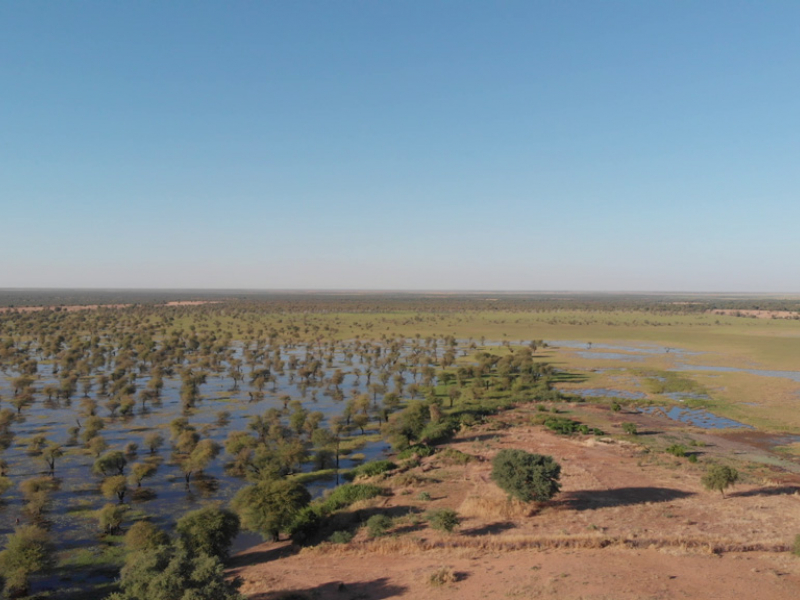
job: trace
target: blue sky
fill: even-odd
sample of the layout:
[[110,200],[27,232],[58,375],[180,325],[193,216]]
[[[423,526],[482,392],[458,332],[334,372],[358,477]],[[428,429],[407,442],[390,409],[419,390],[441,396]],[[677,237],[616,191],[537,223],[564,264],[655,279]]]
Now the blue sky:
[[800,3],[708,1],[506,2],[425,1],[369,2],[49,2],[8,0],[0,6],[0,287],[116,287],[723,291],[800,292]]

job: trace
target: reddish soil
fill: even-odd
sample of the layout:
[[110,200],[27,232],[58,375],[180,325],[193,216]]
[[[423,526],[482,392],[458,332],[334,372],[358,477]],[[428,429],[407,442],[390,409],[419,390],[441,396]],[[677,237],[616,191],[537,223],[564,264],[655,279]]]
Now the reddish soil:
[[[789,552],[795,535],[800,533],[800,484],[795,477],[764,479],[761,471],[741,466],[744,481],[725,496],[705,491],[700,483],[705,461],[744,447],[748,453],[760,451],[744,442],[705,434],[714,444],[702,448],[701,462],[696,464],[619,439],[559,436],[528,424],[534,413],[523,408],[479,429],[470,429],[448,446],[475,457],[465,465],[450,462],[441,454],[423,460],[420,466],[382,481],[393,495],[352,508],[351,521],[379,511],[398,516],[390,536],[371,540],[362,529],[348,545],[323,544],[300,551],[284,543],[261,545],[236,557],[231,573],[244,578],[243,593],[257,600],[278,600],[292,593],[308,599],[450,598],[457,595],[461,600],[505,598],[611,599],[723,598],[794,599],[800,597],[800,560]],[[554,456],[562,466],[562,492],[552,501],[536,508],[510,502],[490,478],[492,456],[501,448],[518,448]],[[461,529],[450,535],[431,530],[419,516],[429,508],[455,508],[462,517]],[[640,431],[655,430],[666,424],[646,415],[621,415],[619,421],[639,419]],[[586,406],[584,418],[617,420],[602,409]],[[430,575],[441,568],[456,581],[432,586]],[[430,500],[419,499],[422,491],[429,493]]]

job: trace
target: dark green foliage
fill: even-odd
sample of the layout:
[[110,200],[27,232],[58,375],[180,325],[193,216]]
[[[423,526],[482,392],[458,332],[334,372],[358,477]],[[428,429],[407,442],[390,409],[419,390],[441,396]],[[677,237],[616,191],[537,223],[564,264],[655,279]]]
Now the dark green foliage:
[[345,474],[345,479],[352,481],[353,480],[359,477],[372,477],[397,468],[396,464],[388,460],[380,460],[366,463],[355,468]]
[[579,423],[570,419],[562,417],[550,417],[543,422],[545,426],[553,431],[564,435],[568,435],[577,432],[580,425]]
[[268,539],[278,539],[280,532],[289,530],[297,514],[310,500],[310,495],[303,485],[295,481],[284,479],[276,479],[263,481],[240,490],[233,499],[232,506],[234,510],[239,516],[242,527],[251,531],[257,532]]
[[457,431],[459,425],[456,419],[449,418],[435,423],[433,422],[428,423],[420,432],[418,436],[418,440],[423,443],[433,445],[447,441]]
[[686,457],[687,447],[682,444],[672,444],[665,449],[666,452],[673,455],[677,457]]
[[712,465],[702,478],[701,481],[705,488],[712,491],[720,491],[724,498],[724,490],[735,484],[738,480],[739,475],[737,470],[731,467],[723,465]]
[[352,532],[345,530],[338,530],[329,535],[328,541],[335,544],[345,544],[349,543],[352,539],[354,534]]
[[8,596],[16,597],[27,594],[29,586],[29,576],[35,573],[50,570],[54,565],[54,549],[48,533],[37,526],[27,525],[19,528],[12,534],[8,535],[5,549],[0,554],[0,571],[5,579],[5,590]]
[[460,518],[455,510],[444,508],[429,512],[427,516],[430,526],[434,529],[442,531],[451,532],[459,526]]
[[305,507],[300,510],[295,517],[289,529],[293,540],[300,543],[306,542],[318,534],[323,524],[323,518],[320,505],[314,504]]
[[629,422],[622,423],[622,428],[624,432],[629,435],[637,435],[638,432],[636,424]]
[[521,450],[511,449],[500,450],[493,460],[492,478],[504,491],[524,502],[548,500],[560,491],[559,481],[560,475],[560,465],[550,456],[528,453]]
[[402,460],[413,457],[415,455],[422,457],[431,456],[434,452],[433,448],[424,444],[417,444],[410,446],[397,454],[397,459]]
[[232,542],[239,533],[240,525],[239,517],[231,511],[209,506],[188,513],[178,520],[176,530],[181,544],[193,554],[198,554],[202,553],[226,559]]
[[375,497],[383,493],[383,489],[377,486],[368,484],[345,484],[334,489],[321,505],[322,513],[329,513],[346,507],[358,501],[365,500]]
[[388,515],[382,514],[374,514],[367,520],[366,525],[370,537],[379,537],[385,535],[388,530],[392,525],[392,520]]
[[204,554],[193,556],[187,549],[161,546],[151,550],[134,552],[129,556],[121,573],[120,585],[121,591],[110,596],[107,600],[245,600],[238,592],[239,582],[230,582],[225,579],[224,567],[218,558]]

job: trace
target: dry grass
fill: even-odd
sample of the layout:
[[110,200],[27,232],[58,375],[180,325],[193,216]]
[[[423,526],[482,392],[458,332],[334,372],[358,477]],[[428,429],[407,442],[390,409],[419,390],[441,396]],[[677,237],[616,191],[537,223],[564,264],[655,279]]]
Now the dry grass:
[[516,520],[530,517],[536,512],[535,507],[512,498],[483,495],[470,495],[465,498],[457,512],[466,517],[473,517],[485,520]]
[[444,566],[437,569],[429,575],[428,581],[430,585],[439,586],[451,583],[458,581],[458,577],[451,567]]
[[485,552],[507,552],[529,550],[593,549],[616,548],[662,551],[685,554],[714,554],[758,552],[781,553],[792,551],[792,543],[784,540],[741,541],[714,537],[665,536],[649,537],[628,537],[597,534],[575,535],[515,535],[455,536],[428,538],[406,536],[382,538],[346,545],[325,544],[305,549],[301,552],[311,554],[408,555],[441,550],[467,550]]

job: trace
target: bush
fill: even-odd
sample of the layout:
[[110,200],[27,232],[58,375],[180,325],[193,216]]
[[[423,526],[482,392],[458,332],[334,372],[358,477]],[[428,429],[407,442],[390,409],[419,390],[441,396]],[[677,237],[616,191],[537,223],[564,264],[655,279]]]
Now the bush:
[[392,525],[392,520],[388,515],[382,514],[374,514],[367,520],[366,525],[370,537],[379,537],[385,535],[388,530]]
[[512,496],[524,502],[548,500],[560,491],[559,481],[560,475],[560,466],[552,457],[528,453],[522,450],[506,449],[500,451],[493,460],[493,467],[491,477],[501,488]]
[[623,432],[628,435],[637,435],[638,432],[636,424],[629,422],[623,422],[622,425]]
[[334,532],[329,536],[328,541],[334,544],[346,544],[350,542],[353,537],[353,533],[349,531],[345,530],[339,530]]
[[263,481],[240,490],[233,499],[232,506],[240,519],[241,527],[256,532],[269,539],[277,539],[281,531],[289,530],[297,514],[310,500],[310,495],[303,485],[295,481],[284,479]]
[[368,484],[345,484],[334,489],[321,505],[322,511],[328,513],[344,508],[358,501],[365,500],[375,497],[382,494],[383,489],[377,486]]
[[188,513],[178,520],[176,530],[181,542],[190,552],[195,554],[202,553],[218,557],[223,560],[227,558],[231,544],[239,532],[240,524],[238,516],[230,511],[211,506],[208,506]]
[[424,457],[431,456],[434,452],[433,448],[424,444],[415,444],[399,452],[397,456],[398,460],[402,460],[410,458],[414,456]]
[[800,534],[799,534],[795,536],[793,546],[792,553],[796,556],[800,557]]
[[388,460],[381,460],[377,461],[373,461],[356,467],[349,472],[345,474],[345,478],[351,481],[360,477],[372,477],[397,468],[396,464]]
[[460,519],[456,511],[447,508],[428,512],[428,520],[432,528],[441,531],[451,532],[460,525]]
[[310,505],[303,508],[298,512],[291,525],[289,531],[294,541],[302,543],[308,540],[318,534],[322,526],[323,520],[321,513],[321,509],[319,505]]
[[441,567],[429,575],[429,584],[435,586],[440,586],[449,583],[455,583],[458,579],[456,573],[449,567]]
[[673,455],[677,457],[685,457],[687,449],[683,444],[672,444],[665,449],[666,452]]
[[576,432],[579,428],[580,424],[570,419],[562,417],[549,417],[544,422],[545,426],[555,432],[564,435],[568,435]]
[[736,483],[738,480],[738,471],[732,467],[721,465],[712,465],[702,478],[701,481],[705,488],[711,491],[720,491],[724,499],[724,490]]
[[226,580],[223,566],[219,558],[202,554],[194,557],[184,548],[161,546],[153,550],[134,552],[128,558],[122,570],[119,584],[121,591],[110,595],[107,600],[181,600],[185,599],[200,600],[245,600],[237,590],[240,584],[238,580],[230,581]]

